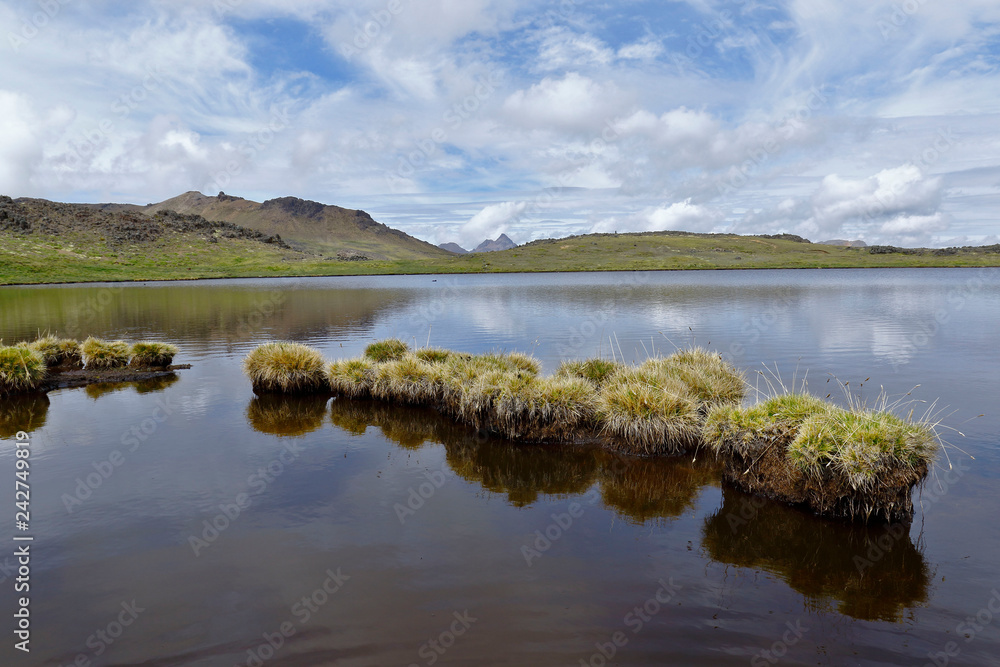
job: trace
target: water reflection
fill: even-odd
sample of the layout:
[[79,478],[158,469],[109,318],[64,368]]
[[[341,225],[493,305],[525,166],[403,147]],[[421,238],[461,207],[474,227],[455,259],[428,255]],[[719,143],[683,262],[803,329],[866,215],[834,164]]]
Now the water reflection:
[[808,606],[816,611],[834,608],[841,613],[862,620],[902,621],[906,609],[926,603],[929,594],[930,572],[921,550],[911,541],[907,528],[896,526],[870,526],[825,520],[781,504],[747,495],[730,488],[724,488],[722,508],[704,521],[702,545],[709,557],[717,562],[773,572],[806,598]]
[[86,395],[95,401],[106,395],[120,391],[131,389],[140,394],[162,391],[179,381],[180,377],[175,373],[170,373],[143,380],[127,382],[109,382],[88,384],[84,388]]
[[540,494],[553,496],[585,493],[598,478],[599,468],[597,453],[593,450],[563,446],[521,445],[504,441],[483,438],[478,441],[470,439],[445,444],[448,463],[455,472],[466,480],[480,483],[487,490],[506,495],[509,502],[519,508],[536,502]]
[[651,520],[678,517],[693,507],[701,489],[707,485],[717,485],[721,475],[720,463],[707,457],[695,462],[687,458],[637,459],[589,446],[543,445],[524,445],[490,437],[454,422],[430,409],[408,406],[397,406],[378,401],[337,399],[331,402],[331,420],[335,426],[354,435],[364,434],[371,425],[377,427],[386,439],[406,449],[415,450],[431,443],[444,445],[449,466],[462,478],[479,484],[489,491],[504,495],[511,504],[518,507],[528,506],[545,496],[582,495],[597,482],[605,505],[633,523],[641,524]]
[[334,399],[331,403],[331,421],[337,427],[353,435],[363,435],[370,426],[376,426],[386,439],[407,450],[417,450],[429,443],[446,443],[470,437],[471,430],[445,418],[431,409],[414,406],[397,406],[378,401],[366,400]]
[[326,413],[327,396],[266,394],[254,396],[249,403],[246,412],[247,421],[254,430],[267,434],[279,436],[301,436],[318,430],[322,427]]
[[49,405],[48,395],[42,393],[5,396],[0,400],[0,439],[12,439],[19,431],[30,433],[43,427],[46,422]]
[[72,337],[125,335],[139,337],[146,332],[155,332],[157,337],[169,341],[221,341],[229,344],[242,342],[256,335],[263,334],[274,338],[305,339],[332,328],[370,327],[385,309],[405,307],[414,297],[413,291],[365,289],[322,289],[294,279],[260,282],[251,281],[203,282],[169,285],[98,285],[17,289],[0,289],[0,337],[13,341],[34,339],[41,329]]
[[602,464],[601,485],[601,496],[605,504],[615,509],[624,517],[636,523],[643,523],[653,519],[678,517],[693,507],[703,487],[710,485],[718,486],[722,471],[722,464],[715,458],[706,456],[693,460],[687,457],[679,457],[667,459],[640,459],[608,454]]

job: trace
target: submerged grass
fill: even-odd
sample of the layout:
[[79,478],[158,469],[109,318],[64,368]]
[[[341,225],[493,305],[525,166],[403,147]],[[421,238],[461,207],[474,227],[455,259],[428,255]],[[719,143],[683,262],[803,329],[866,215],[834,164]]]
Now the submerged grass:
[[142,341],[133,344],[130,349],[130,365],[134,367],[165,367],[170,365],[179,350],[176,345],[150,341]]
[[0,346],[0,395],[29,392],[37,389],[46,376],[47,368],[43,355],[39,352],[26,345]]
[[277,392],[294,393],[313,393],[325,391],[328,386],[323,357],[319,352],[307,346],[291,342],[272,342],[257,347],[244,359],[243,370],[251,380],[255,393]]

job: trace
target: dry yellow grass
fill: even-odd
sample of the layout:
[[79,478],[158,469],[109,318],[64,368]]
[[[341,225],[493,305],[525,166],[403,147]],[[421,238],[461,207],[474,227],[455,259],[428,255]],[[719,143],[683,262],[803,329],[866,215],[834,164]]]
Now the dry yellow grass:
[[253,350],[243,361],[243,371],[251,379],[255,393],[270,392],[301,393],[319,392],[327,390],[328,386],[325,370],[325,361],[319,352],[307,346],[291,342],[275,342],[262,345]]

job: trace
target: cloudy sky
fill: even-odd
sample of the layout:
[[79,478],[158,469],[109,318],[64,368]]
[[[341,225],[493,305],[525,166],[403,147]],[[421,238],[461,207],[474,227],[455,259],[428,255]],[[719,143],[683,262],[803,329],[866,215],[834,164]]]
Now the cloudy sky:
[[815,240],[850,238],[901,245],[997,243],[1000,202],[1000,4],[995,0],[705,0],[592,2],[587,0],[137,0],[129,3],[77,0],[0,0],[0,193],[81,202],[156,202],[189,190],[265,199],[291,195],[369,211],[376,219],[432,242],[456,241],[468,247],[504,231],[517,242],[591,232],[675,229],[748,233],[794,232]]

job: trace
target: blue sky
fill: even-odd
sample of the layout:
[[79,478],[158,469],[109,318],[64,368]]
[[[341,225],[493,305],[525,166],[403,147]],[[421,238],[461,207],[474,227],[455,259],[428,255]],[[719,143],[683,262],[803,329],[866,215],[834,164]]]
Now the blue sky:
[[257,200],[291,195],[369,211],[376,219],[432,242],[456,241],[468,247],[505,232],[517,242],[589,232],[676,229],[705,232],[798,233],[811,239],[850,238],[905,246],[997,243],[1000,176],[1000,4],[990,0],[943,3],[932,0],[630,1],[617,2],[496,0],[320,0],[108,1],[38,0],[0,3],[0,193],[72,201],[156,202],[188,190],[230,193]]

